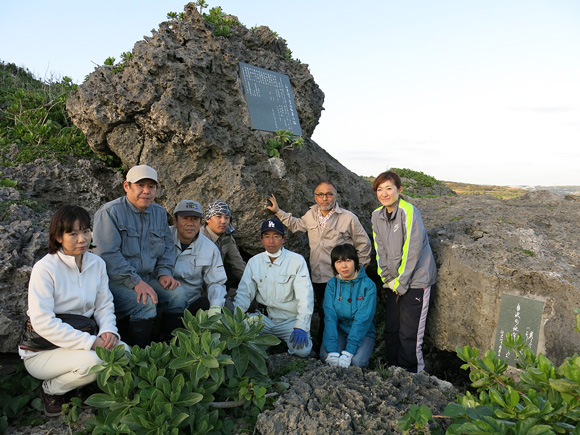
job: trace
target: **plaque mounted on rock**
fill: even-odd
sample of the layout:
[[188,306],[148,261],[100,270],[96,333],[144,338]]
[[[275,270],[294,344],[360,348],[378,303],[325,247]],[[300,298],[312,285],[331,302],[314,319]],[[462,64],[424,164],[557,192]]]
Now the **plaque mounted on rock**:
[[250,114],[252,128],[267,131],[288,130],[297,136],[301,136],[302,132],[296,108],[293,91],[288,76],[241,62],[238,62],[244,91]]
[[508,333],[519,334],[523,337],[527,346],[535,353],[537,352],[539,338],[542,321],[542,317],[544,302],[540,300],[531,299],[507,294],[503,294],[501,300],[501,305],[496,334],[494,349],[499,358],[506,360],[510,366],[515,366],[516,359],[513,351],[508,350],[502,343]]

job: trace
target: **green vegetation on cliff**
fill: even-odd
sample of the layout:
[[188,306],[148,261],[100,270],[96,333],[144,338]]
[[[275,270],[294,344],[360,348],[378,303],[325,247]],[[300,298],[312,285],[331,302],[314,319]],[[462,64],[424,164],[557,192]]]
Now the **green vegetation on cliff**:
[[89,148],[85,136],[72,122],[66,111],[65,104],[69,94],[77,85],[73,84],[70,78],[65,77],[58,81],[43,82],[35,78],[29,71],[10,63],[0,62],[0,163],[5,166],[30,162],[41,157],[45,158],[62,159],[68,156],[84,157],[85,158],[94,156],[93,151]]

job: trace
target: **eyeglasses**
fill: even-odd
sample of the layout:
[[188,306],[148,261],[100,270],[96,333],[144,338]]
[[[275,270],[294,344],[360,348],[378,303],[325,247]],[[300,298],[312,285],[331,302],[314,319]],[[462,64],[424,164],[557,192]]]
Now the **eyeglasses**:
[[330,198],[331,198],[336,195],[333,193],[315,193],[315,196],[318,198],[325,198],[323,197]]
[[283,237],[283,236],[279,234],[274,234],[276,235],[264,235],[263,234],[262,239],[271,240],[275,240],[277,241],[282,239]]

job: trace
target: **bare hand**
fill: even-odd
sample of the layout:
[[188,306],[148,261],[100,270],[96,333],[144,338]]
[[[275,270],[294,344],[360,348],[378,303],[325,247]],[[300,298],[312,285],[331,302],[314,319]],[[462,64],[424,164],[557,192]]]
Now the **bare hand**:
[[147,301],[147,296],[149,296],[154,304],[157,304],[158,300],[157,295],[154,289],[148,284],[145,281],[141,280],[134,288],[137,294],[137,303],[141,302],[146,305]]
[[268,199],[272,204],[272,205],[265,207],[269,210],[276,214],[280,209],[277,203],[277,201],[274,195],[275,194],[273,194],[269,196]]
[[163,275],[158,278],[159,283],[161,284],[163,288],[173,290],[177,287],[180,286],[180,282],[171,276],[167,275]]
[[102,347],[106,349],[112,350],[112,349],[119,344],[119,340],[117,336],[110,332],[105,332],[98,337],[92,347],[93,351],[97,347]]

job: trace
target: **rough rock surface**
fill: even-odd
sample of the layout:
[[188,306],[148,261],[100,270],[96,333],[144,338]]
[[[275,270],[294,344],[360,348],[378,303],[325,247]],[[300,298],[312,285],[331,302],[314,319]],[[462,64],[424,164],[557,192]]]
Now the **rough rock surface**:
[[[162,189],[158,202],[171,211],[180,200],[188,198],[199,201],[204,207],[215,199],[225,200],[233,210],[237,241],[251,256],[262,249],[257,234],[260,222],[272,215],[266,209],[268,194],[275,193],[283,209],[298,214],[306,212],[313,201],[313,189],[320,179],[330,179],[338,185],[343,205],[363,217],[363,224],[370,231],[370,220],[367,212],[374,204],[374,197],[367,183],[344,167],[310,139],[321,113],[324,96],[305,64],[287,58],[285,42],[266,27],[248,29],[243,26],[231,26],[232,34],[229,38],[213,35],[211,27],[191,3],[186,6],[184,20],[161,23],[158,33],[135,44],[132,59],[121,72],[114,72],[110,66],[99,67],[68,99],[67,108],[76,125],[84,131],[92,148],[97,152],[117,154],[127,168],[135,164],[147,164],[159,170]],[[269,158],[263,146],[275,134],[252,129],[239,71],[238,61],[288,75],[292,86],[305,144],[303,150],[283,150],[280,158]],[[289,248],[297,250],[306,248],[306,237],[299,236],[289,239]]]
[[[392,368],[381,373],[352,367],[348,369],[331,368],[314,359],[300,359],[284,353],[270,356],[269,371],[273,377],[279,372],[287,373],[280,380],[289,384],[289,388],[281,393],[274,404],[274,409],[259,414],[255,432],[265,435],[292,434],[382,434],[401,433],[396,429],[398,419],[407,413],[411,404],[427,405],[435,415],[441,415],[446,405],[455,399],[458,392],[451,384],[424,373],[411,374],[399,368]],[[69,426],[62,417],[52,418],[41,426],[31,427],[9,428],[5,434],[30,434],[69,433]],[[95,415],[95,409],[89,408],[81,412],[76,432],[85,427],[87,420]],[[246,433],[240,428],[234,433]],[[295,364],[296,370],[288,370]]]
[[468,344],[484,349],[493,348],[502,293],[545,301],[542,323],[543,327],[538,349],[558,364],[580,348],[580,335],[572,330],[576,323],[573,309],[580,306],[580,252],[578,248],[580,211],[578,196],[555,195],[543,190],[510,200],[501,200],[491,196],[462,196],[411,200],[421,211],[425,225],[430,229],[430,241],[438,264],[438,285],[428,323],[428,339],[433,346],[442,350],[454,350],[455,346]]
[[15,167],[0,167],[1,176],[18,182],[17,188],[0,187],[0,200],[2,207],[0,218],[0,352],[12,353],[17,351],[17,346],[27,306],[27,290],[30,273],[35,262],[47,253],[48,227],[53,212],[63,204],[75,204],[84,206],[92,215],[101,204],[120,195],[121,174],[107,167],[101,162],[75,159],[67,163],[39,160],[33,163],[19,165]]
[[[446,405],[455,399],[457,391],[451,384],[440,380],[425,373],[411,374],[400,368],[391,368],[387,376],[382,377],[378,372],[352,367],[346,369],[329,367],[319,361],[314,361],[301,373],[293,371],[282,377],[282,381],[290,383],[291,387],[278,398],[274,405],[274,410],[267,410],[259,415],[256,430],[262,434],[365,434],[369,433],[378,434],[396,433],[398,419],[408,412],[410,404],[429,406],[434,415],[441,415]],[[295,360],[292,356],[281,354],[270,357],[275,365],[289,366]]]

